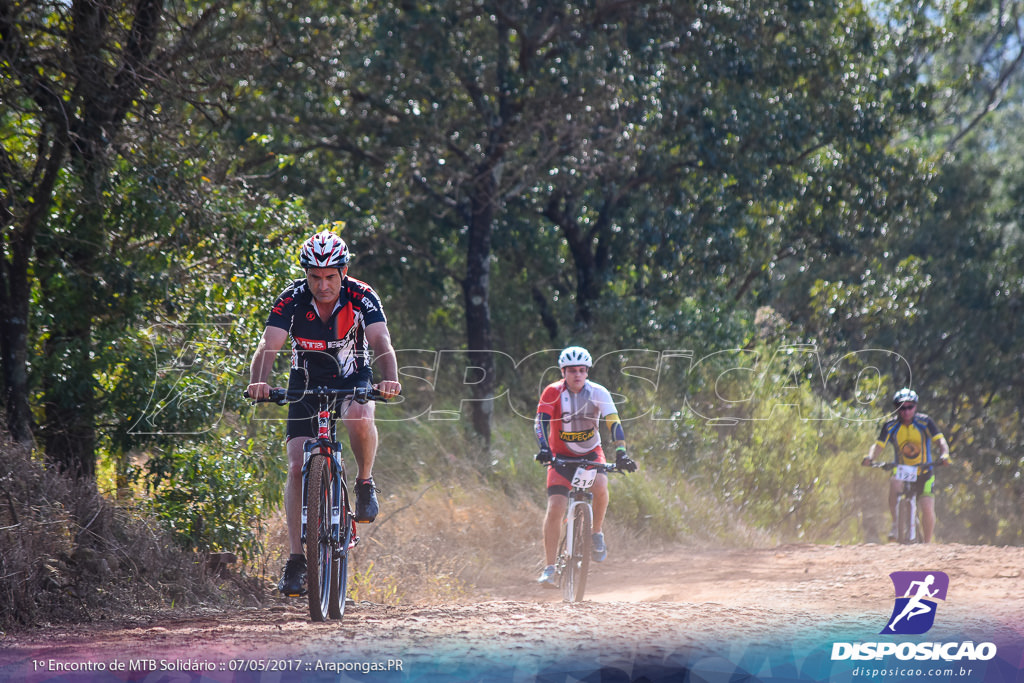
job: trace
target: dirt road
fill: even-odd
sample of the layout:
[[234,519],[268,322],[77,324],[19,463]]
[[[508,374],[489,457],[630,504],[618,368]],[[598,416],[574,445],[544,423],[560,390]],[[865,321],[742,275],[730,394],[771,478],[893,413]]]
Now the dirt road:
[[[902,636],[903,642],[994,642],[999,656],[989,661],[924,662],[876,661],[871,665],[924,667],[931,680],[944,680],[926,668],[942,666],[948,680],[1024,680],[1024,549],[954,545],[837,547],[802,545],[750,551],[681,548],[648,557],[613,558],[593,567],[585,603],[563,604],[558,593],[537,588],[526,574],[522,581],[478,588],[472,596],[451,603],[389,606],[361,603],[350,606],[342,623],[310,624],[302,603],[280,601],[265,607],[160,619],[143,623],[64,628],[8,636],[0,642],[0,680],[232,681],[349,680],[683,680],[729,680],[746,671],[756,680],[857,680],[859,662],[834,662],[830,657],[834,642],[901,640],[898,636],[878,636],[892,610],[895,596],[889,573],[900,570],[942,571],[949,575],[949,595],[937,606],[934,626],[925,636]],[[891,680],[913,680],[922,671],[912,669]]]

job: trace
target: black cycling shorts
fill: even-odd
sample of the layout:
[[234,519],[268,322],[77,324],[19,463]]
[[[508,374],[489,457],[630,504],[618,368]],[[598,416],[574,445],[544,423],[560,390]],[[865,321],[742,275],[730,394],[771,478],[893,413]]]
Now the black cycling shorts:
[[[289,403],[286,430],[286,441],[295,438],[310,438],[315,436],[317,431],[317,414],[319,407],[319,399],[314,396],[308,396],[300,401]],[[372,370],[367,367],[347,377],[340,379],[331,378],[323,381],[312,381],[307,383],[305,375],[299,372],[292,373],[288,388],[293,391],[318,386],[325,386],[336,389],[351,389],[363,384],[372,385]]]

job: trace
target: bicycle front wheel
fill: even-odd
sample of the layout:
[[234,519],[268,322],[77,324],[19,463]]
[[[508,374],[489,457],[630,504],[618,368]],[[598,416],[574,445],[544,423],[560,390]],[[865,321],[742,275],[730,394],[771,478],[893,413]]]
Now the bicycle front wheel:
[[901,544],[908,544],[913,542],[912,533],[915,522],[915,502],[912,497],[903,494],[898,503],[898,542]]
[[575,505],[573,512],[572,553],[567,559],[567,564],[564,570],[562,580],[563,600],[574,602],[582,601],[586,585],[591,553],[592,537],[592,514],[589,505]]
[[308,483],[306,548],[309,609],[311,619],[316,622],[324,621],[334,612],[338,612],[337,583],[337,568],[332,547],[331,510],[334,496],[332,474],[328,459],[322,455],[313,455],[309,462]]

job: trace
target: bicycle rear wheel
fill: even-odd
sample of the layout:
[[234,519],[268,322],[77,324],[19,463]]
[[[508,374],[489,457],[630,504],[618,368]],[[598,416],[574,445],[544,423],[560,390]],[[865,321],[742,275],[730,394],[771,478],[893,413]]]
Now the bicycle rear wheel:
[[573,525],[572,554],[567,560],[562,579],[563,600],[573,602],[582,601],[584,594],[591,555],[592,533],[591,508],[587,505],[575,505],[573,513]]
[[339,612],[337,593],[337,567],[331,541],[331,510],[334,496],[332,474],[328,458],[318,454],[309,460],[306,547],[308,592],[310,616],[313,621],[320,622]]
[[329,617],[340,620],[344,614],[346,603],[349,556],[355,537],[355,524],[348,503],[348,493],[342,479],[340,506],[340,541],[333,564],[334,573],[332,579],[332,584],[335,588],[333,601],[329,604]]

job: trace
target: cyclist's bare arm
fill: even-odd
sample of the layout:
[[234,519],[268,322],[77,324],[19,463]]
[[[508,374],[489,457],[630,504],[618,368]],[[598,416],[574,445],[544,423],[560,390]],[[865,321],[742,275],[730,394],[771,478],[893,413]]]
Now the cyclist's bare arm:
[[377,389],[383,398],[388,399],[395,397],[401,392],[401,385],[398,379],[398,371],[396,355],[392,345],[389,330],[385,322],[377,322],[369,325],[365,328],[366,339],[373,353],[373,358],[382,379],[376,386]]
[[270,387],[267,382],[277,354],[283,346],[288,336],[288,332],[280,328],[268,326],[264,330],[250,364],[250,381],[247,391],[247,395],[256,400],[269,398]]
[[868,453],[861,462],[862,466],[869,467],[879,455],[882,449],[883,448],[876,442],[871,445]]

